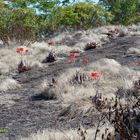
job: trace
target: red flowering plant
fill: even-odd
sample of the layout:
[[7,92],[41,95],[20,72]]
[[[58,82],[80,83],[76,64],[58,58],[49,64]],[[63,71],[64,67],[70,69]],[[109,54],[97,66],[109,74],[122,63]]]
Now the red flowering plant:
[[71,53],[69,57],[72,59],[73,59],[77,58],[78,54],[76,53]]
[[21,59],[19,64],[18,65],[18,69],[19,73],[22,72],[29,70],[30,68],[27,67],[27,62],[26,64],[24,56],[29,54],[29,50],[27,49],[25,49],[21,47],[19,48],[17,48],[16,51],[20,56],[20,60]]
[[68,59],[67,64],[73,64],[73,63],[70,59],[69,61]]
[[[77,57],[79,56],[78,53],[70,53],[69,57],[69,61],[68,59],[67,64],[74,64]],[[86,57],[85,57],[78,62],[82,62],[86,67],[89,62],[89,59]]]
[[78,57],[78,53],[71,53],[69,56],[70,59],[68,60],[67,64],[71,64],[75,63],[75,59]]
[[91,80],[95,80],[99,79],[102,75],[102,73],[98,71],[95,71],[91,73],[92,78],[91,79]]

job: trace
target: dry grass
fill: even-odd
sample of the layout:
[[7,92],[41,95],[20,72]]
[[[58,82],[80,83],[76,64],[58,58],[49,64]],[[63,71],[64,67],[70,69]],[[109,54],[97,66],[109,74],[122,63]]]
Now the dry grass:
[[9,78],[5,78],[7,79],[1,79],[0,82],[0,92],[6,92],[6,91],[11,89],[15,89],[21,86],[19,84],[16,80]]
[[21,86],[17,81],[11,78],[9,78],[4,76],[0,76],[0,100],[1,98],[0,103],[0,105],[5,104],[8,106],[10,106],[16,103],[16,100],[19,100],[20,96],[16,94],[6,94],[8,90],[12,90],[20,88]]
[[[90,64],[86,70],[81,68],[72,68],[68,70],[59,77],[57,79],[57,84],[53,91],[60,99],[62,99],[64,105],[68,106],[74,103],[78,105],[78,107],[85,111],[93,105],[89,97],[94,96],[98,90],[102,94],[104,98],[110,99],[115,97],[115,93],[119,87],[123,87],[127,90],[133,86],[133,81],[137,80],[140,75],[140,72],[131,69],[120,65],[119,63],[112,59],[101,59],[97,61]],[[55,46],[49,46],[47,42],[36,42],[29,47],[28,48],[32,55],[27,56],[26,59],[28,63],[32,67],[43,67],[41,61],[48,55],[49,51],[55,52],[58,57],[58,59],[67,56],[69,52],[74,51],[83,52],[86,44],[90,42],[96,42],[98,47],[102,47],[105,43],[110,41],[110,40],[107,34],[110,30],[114,31],[116,27],[119,31],[118,36],[122,36],[135,35],[140,34],[140,25],[133,25],[128,27],[122,26],[105,26],[98,28],[92,29],[85,31],[80,31],[72,33],[66,32],[58,35],[52,38],[56,44]],[[80,137],[76,130],[61,131],[59,130],[45,130],[42,132],[38,132],[37,134],[33,134],[28,138],[21,138],[21,140],[70,140],[68,139],[75,140],[81,140],[81,135]],[[19,57],[16,53],[16,48],[22,46],[12,45],[11,44],[10,48],[0,48],[0,74],[4,75],[4,74],[15,71],[18,63],[19,63]],[[70,82],[77,71],[83,72],[90,77],[91,72],[96,71],[100,71],[104,74],[99,80],[91,81],[86,81],[82,84],[71,84]],[[0,81],[0,93],[8,90],[13,89],[20,87],[17,81],[10,78],[3,78],[5,79]],[[94,138],[95,133],[95,129],[88,129],[86,136],[86,140],[90,140]],[[127,53],[134,53],[139,54],[140,52],[139,48],[130,48]],[[48,89],[48,81],[44,81],[41,85],[41,90],[43,91]],[[101,140],[101,135],[105,128],[103,126],[98,136],[97,140]],[[21,47],[26,48],[26,45]],[[5,98],[8,99],[8,97]]]
[[[119,63],[112,59],[110,59],[104,58],[106,59],[101,59],[89,65],[89,68],[85,70],[81,68],[72,68],[68,70],[63,74],[59,77],[57,78],[58,80],[55,90],[57,95],[59,95],[60,99],[61,97],[65,103],[77,102],[78,103],[82,102],[82,106],[83,105],[83,101],[82,100],[90,97],[95,95],[97,90],[102,93],[105,98],[110,98],[115,97],[115,94],[114,94],[117,90],[118,87],[123,87],[126,89],[132,88],[133,84],[133,81],[137,80],[140,75],[140,72],[135,71],[126,67],[120,65]],[[80,85],[78,84],[72,85],[70,82],[72,78],[76,73],[76,71],[80,71],[85,73],[85,74],[90,76],[91,72],[95,71],[99,71],[103,73],[103,76],[98,80],[86,81],[82,84]],[[45,90],[45,82],[47,81],[44,81],[43,84],[42,89],[44,88]]]
[[[20,138],[20,140],[91,140],[94,139],[95,135],[95,128],[86,130],[86,133],[85,130],[82,126],[81,129],[83,132],[85,136],[85,138],[81,136],[81,133],[77,130],[73,130],[71,129],[66,131],[65,129],[65,131],[59,130],[45,130],[42,132],[37,132],[36,134],[32,134],[30,137],[26,138]],[[105,129],[108,127],[104,127],[100,128],[100,131],[98,132],[96,140],[101,140],[102,138],[102,134],[105,133]],[[112,132],[113,130],[113,128],[111,127],[109,127],[109,131]]]
[[108,111],[105,113],[101,113],[98,117],[98,121],[96,122],[96,126],[93,127],[95,128],[91,128],[86,130],[81,126],[77,129],[79,130],[74,130],[70,129],[66,131],[62,130],[43,130],[43,132],[38,132],[35,134],[31,134],[30,137],[26,138],[18,138],[21,140],[67,140],[92,140],[90,139],[97,140],[108,140],[125,139],[132,140],[139,139],[140,133],[140,126],[139,128],[140,122],[140,114],[139,112],[140,100],[134,101],[133,99],[133,103],[129,102],[126,103],[128,104],[122,105],[122,103],[118,100],[120,99],[116,97],[114,103],[108,107]]

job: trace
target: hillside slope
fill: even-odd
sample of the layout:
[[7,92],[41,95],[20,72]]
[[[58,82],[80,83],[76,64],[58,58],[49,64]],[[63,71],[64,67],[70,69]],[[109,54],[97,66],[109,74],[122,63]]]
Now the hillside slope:
[[[0,94],[1,101],[0,106],[0,128],[7,128],[10,130],[4,134],[0,134],[0,139],[15,140],[19,136],[26,136],[36,132],[47,128],[51,129],[55,129],[59,128],[63,129],[76,128],[80,122],[86,127],[91,127],[96,120],[96,113],[93,119],[92,116],[85,117],[80,115],[79,113],[76,117],[72,119],[66,118],[64,120],[60,118],[60,114],[62,109],[64,108],[62,99],[52,100],[41,100],[33,101],[31,97],[42,92],[40,88],[41,82],[47,79],[49,81],[53,76],[58,78],[63,74],[70,68],[82,68],[83,64],[78,62],[73,65],[67,65],[67,58],[62,60],[48,65],[47,67],[44,63],[42,68],[34,68],[29,71],[19,74],[11,75],[9,76],[18,81],[21,86],[20,88],[9,90],[6,93]],[[130,54],[129,51],[132,47],[140,49],[140,36],[127,36],[125,37],[118,37],[117,39],[113,39],[110,43],[105,44],[105,47],[91,50],[84,52],[82,52],[78,58],[79,60],[83,58],[83,56],[87,56],[90,63],[92,63],[105,58],[109,59],[113,59],[118,62],[121,66],[125,66],[135,71],[139,71],[140,67],[138,64],[140,58],[140,54],[135,52]],[[77,104],[74,104],[74,107],[77,108]],[[60,125],[56,125],[56,123],[59,124]]]

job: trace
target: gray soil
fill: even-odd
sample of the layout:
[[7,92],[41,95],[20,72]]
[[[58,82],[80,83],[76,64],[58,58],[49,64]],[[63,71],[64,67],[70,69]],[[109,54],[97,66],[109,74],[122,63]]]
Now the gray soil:
[[[18,95],[19,99],[13,98],[15,104],[11,105],[4,104],[0,105],[0,128],[8,128],[8,132],[4,133],[0,133],[0,140],[16,140],[20,136],[28,136],[32,133],[39,131],[37,130],[50,129],[62,129],[77,128],[81,122],[85,127],[91,127],[96,120],[96,114],[94,117],[90,116],[83,116],[79,114],[75,114],[74,117],[69,117],[65,114],[66,117],[62,118],[63,113],[60,115],[61,111],[63,108],[62,101],[58,99],[54,100],[39,100],[33,101],[31,97],[37,94],[41,93],[39,86],[44,79],[51,79],[52,77],[56,77],[60,75],[68,69],[68,68],[77,66],[82,67],[83,65],[79,63],[74,65],[67,65],[67,59],[61,61],[50,64],[47,68],[45,63],[43,68],[30,69],[30,71],[19,74],[18,73],[12,77],[21,83],[21,88],[15,90],[11,90],[3,94],[5,95],[3,96]],[[103,58],[115,59],[117,61],[121,64],[133,68],[131,69],[139,70],[140,68],[137,63],[139,59],[140,55],[129,55],[125,52],[131,47],[135,47],[140,46],[140,36],[130,36],[132,37],[126,36],[128,37],[119,37],[116,39],[111,40],[111,42],[107,44],[102,48],[90,50],[83,53],[79,56],[79,60],[84,56],[88,56],[90,63],[97,60]]]

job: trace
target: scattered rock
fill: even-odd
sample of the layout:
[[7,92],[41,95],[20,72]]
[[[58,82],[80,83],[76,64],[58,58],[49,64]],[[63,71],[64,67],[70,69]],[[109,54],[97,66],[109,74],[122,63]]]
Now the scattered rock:
[[57,57],[53,54],[55,53],[50,52],[48,56],[47,56],[45,60],[42,61],[42,63],[51,63],[57,60],[56,59],[55,57]]
[[52,40],[49,40],[48,43],[49,46],[54,46],[55,44],[56,43]]
[[84,50],[87,51],[85,50],[95,49],[97,46],[98,45],[94,42],[89,42],[91,43],[87,43]]

